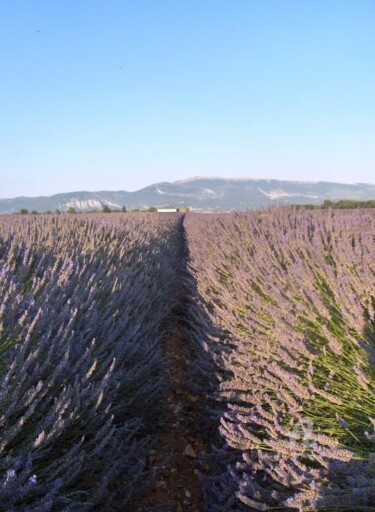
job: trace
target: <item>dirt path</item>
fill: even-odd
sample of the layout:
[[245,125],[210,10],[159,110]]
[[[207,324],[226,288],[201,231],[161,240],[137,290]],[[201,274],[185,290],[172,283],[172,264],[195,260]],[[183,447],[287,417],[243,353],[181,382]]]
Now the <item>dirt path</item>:
[[202,510],[202,494],[199,475],[207,471],[206,463],[201,461],[198,457],[206,453],[204,444],[197,434],[196,430],[197,420],[197,407],[199,396],[191,394],[188,388],[190,360],[186,348],[186,335],[183,327],[177,326],[175,331],[164,343],[164,353],[170,361],[171,378],[173,383],[173,387],[168,398],[167,412],[168,418],[167,425],[160,434],[155,456],[149,458],[150,467],[155,466],[171,453],[171,458],[164,469],[159,475],[152,490],[142,499],[142,505],[138,508],[138,512],[150,510],[169,512],[198,512]]
[[198,411],[200,396],[192,394],[190,387],[190,380],[191,354],[188,348],[189,343],[185,320],[186,308],[185,300],[186,294],[186,282],[183,277],[186,273],[187,250],[184,236],[183,217],[181,217],[179,249],[176,254],[179,269],[175,292],[173,313],[175,324],[174,332],[163,342],[163,353],[169,362],[167,373],[172,385],[167,401],[165,421],[161,422],[163,426],[156,434],[158,441],[153,455],[149,457],[149,469],[160,467],[163,461],[167,461],[163,469],[157,476],[154,487],[141,498],[135,512],[201,512],[203,508],[202,490],[199,476],[208,472],[208,465],[200,457],[205,455],[206,451],[204,442],[198,431]]

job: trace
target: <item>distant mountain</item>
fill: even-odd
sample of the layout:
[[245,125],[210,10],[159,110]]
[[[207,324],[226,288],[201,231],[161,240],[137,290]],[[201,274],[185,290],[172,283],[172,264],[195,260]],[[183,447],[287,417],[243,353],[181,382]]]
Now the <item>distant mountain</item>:
[[225,211],[249,209],[275,204],[319,204],[326,199],[336,201],[342,199],[364,200],[375,199],[375,185],[369,184],[343,184],[327,182],[316,182],[286,181],[269,179],[247,179],[243,178],[231,179],[204,177],[198,177],[174,182],[163,182],[155,184],[134,192],[118,191],[85,192],[85,191],[58,194],[47,197],[19,197],[11,199],[0,199],[0,213],[12,213],[17,212],[22,208],[39,211],[56,210],[66,211],[69,207],[73,207],[78,211],[84,211],[100,209],[106,204],[111,208],[120,208],[125,205],[127,209],[168,206],[181,208],[188,207],[195,211]]

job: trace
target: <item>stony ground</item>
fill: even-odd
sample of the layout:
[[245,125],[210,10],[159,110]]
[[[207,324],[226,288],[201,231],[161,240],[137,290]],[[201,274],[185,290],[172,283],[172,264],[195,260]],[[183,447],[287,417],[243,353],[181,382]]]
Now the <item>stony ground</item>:
[[198,414],[197,410],[199,396],[190,393],[188,385],[188,371],[191,364],[186,346],[186,334],[183,328],[177,327],[175,331],[164,343],[164,352],[170,363],[170,372],[173,383],[173,387],[168,398],[167,415],[167,421],[159,435],[159,443],[154,452],[149,459],[149,464],[151,468],[159,465],[163,460],[167,460],[163,470],[159,473],[152,490],[142,497],[141,502],[138,506],[138,512],[154,511],[171,512],[198,512],[202,510],[202,494],[199,476],[208,470],[207,463],[200,459],[206,452],[204,443],[197,433]]

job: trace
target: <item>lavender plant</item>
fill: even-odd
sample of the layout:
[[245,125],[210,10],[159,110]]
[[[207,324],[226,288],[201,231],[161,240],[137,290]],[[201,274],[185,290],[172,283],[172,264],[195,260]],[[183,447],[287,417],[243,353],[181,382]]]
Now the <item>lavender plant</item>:
[[178,216],[160,219],[151,215],[129,216],[119,215],[41,216],[37,218],[1,217],[0,222],[0,509],[9,512],[115,510],[130,509],[134,494],[147,485],[146,457],[153,440],[152,434],[165,402],[167,385],[162,373],[165,366],[160,343],[170,328],[177,273],[175,253],[180,220]]
[[[184,222],[190,255],[190,267],[197,288],[196,295],[201,313],[197,316],[197,306],[191,305],[192,340],[199,355],[195,376],[202,385],[202,393],[208,392],[206,408],[219,435],[217,446],[212,452],[213,474],[206,482],[206,509],[210,511],[247,510],[326,510],[339,509],[354,510],[375,506],[375,434],[375,374],[374,365],[375,285],[374,258],[375,218],[371,212],[305,211],[283,208],[266,211],[205,216],[188,214]],[[216,385],[205,389],[203,384],[209,380]]]

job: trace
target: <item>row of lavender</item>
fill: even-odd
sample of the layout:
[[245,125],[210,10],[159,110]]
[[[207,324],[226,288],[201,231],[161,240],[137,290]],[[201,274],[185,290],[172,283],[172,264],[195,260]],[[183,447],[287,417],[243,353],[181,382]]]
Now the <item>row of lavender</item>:
[[212,475],[205,483],[206,507],[207,511],[270,510],[361,509],[375,506],[375,282],[375,216],[371,212],[299,211],[285,208],[267,211],[207,216],[188,214],[184,222],[194,282],[190,282],[190,288],[199,305],[190,304],[192,339],[199,354],[195,376],[206,396],[205,411],[211,418],[210,428],[216,428],[215,446],[212,450]]
[[176,281],[176,247],[181,217],[159,219],[145,214],[141,216],[44,216],[32,218],[2,217],[0,224],[0,509],[7,511],[46,511],[123,510],[146,484],[145,459],[152,443],[152,431],[164,405],[167,385],[162,376],[164,365],[160,342],[168,329]]

